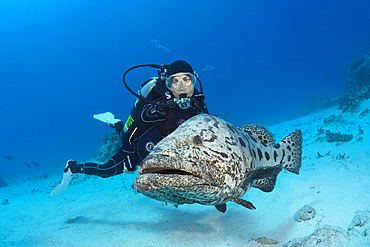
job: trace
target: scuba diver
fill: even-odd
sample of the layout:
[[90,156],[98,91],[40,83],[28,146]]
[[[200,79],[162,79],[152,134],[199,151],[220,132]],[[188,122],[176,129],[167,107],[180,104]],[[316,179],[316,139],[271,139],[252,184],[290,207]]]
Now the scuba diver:
[[[79,164],[74,160],[68,160],[63,174],[85,173],[83,174],[96,175],[104,178],[114,176],[123,173],[131,173],[135,171],[142,161],[159,141],[174,131],[182,123],[193,116],[203,113],[209,113],[204,102],[204,96],[201,83],[193,69],[186,61],[179,60],[167,65],[141,65],[133,67],[127,71],[123,76],[123,82],[129,91],[138,97],[125,124],[108,112],[103,114],[94,115],[94,117],[104,122],[113,127],[120,137],[122,145],[113,157],[108,160],[105,164],[94,163],[90,162]],[[127,85],[125,81],[125,77],[128,72],[139,67],[153,67],[158,69],[158,77],[152,78],[148,80],[143,84],[138,94],[134,93]],[[200,92],[195,88],[196,80],[198,80],[200,85]]]

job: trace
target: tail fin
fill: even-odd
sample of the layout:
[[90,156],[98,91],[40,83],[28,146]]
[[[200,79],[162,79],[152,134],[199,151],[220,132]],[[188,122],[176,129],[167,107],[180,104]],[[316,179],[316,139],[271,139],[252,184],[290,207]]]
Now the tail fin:
[[278,147],[283,148],[283,158],[281,162],[279,163],[284,163],[283,168],[293,173],[299,174],[300,166],[301,168],[302,154],[302,134],[301,130],[297,130],[285,138],[274,147]]

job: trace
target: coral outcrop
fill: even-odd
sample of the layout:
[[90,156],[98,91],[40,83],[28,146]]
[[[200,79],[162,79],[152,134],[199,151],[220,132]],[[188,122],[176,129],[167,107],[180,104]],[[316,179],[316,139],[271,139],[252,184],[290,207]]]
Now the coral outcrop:
[[357,211],[355,216],[353,218],[351,223],[348,228],[349,231],[355,231],[359,234],[363,236],[369,236],[370,234],[370,210],[366,210],[368,211]]
[[352,140],[353,139],[353,135],[351,134],[343,134],[340,132],[332,132],[329,130],[327,130],[326,133],[326,141],[329,142],[347,142]]
[[339,105],[339,109],[343,112],[350,111],[355,113],[362,101],[370,98],[370,55],[366,55],[359,59],[352,60],[348,65],[349,66],[347,74],[346,83],[348,94],[340,97],[336,99]]
[[297,218],[297,222],[306,221],[311,219],[315,217],[316,213],[316,210],[312,207],[308,205],[306,205],[301,209],[299,210]]
[[0,177],[0,188],[9,186],[5,181],[4,179]]
[[97,162],[102,163],[106,163],[118,150],[121,146],[121,144],[119,136],[116,132],[112,131],[106,134],[106,135],[103,139],[103,144],[100,149],[98,154],[97,154],[95,158]]
[[325,225],[322,227],[318,228],[315,232],[308,236],[303,238],[296,238],[291,240],[282,247],[297,247],[301,246],[308,247],[333,247],[342,246],[351,247],[366,246],[370,246],[370,240],[369,236],[370,230],[370,211],[368,210],[366,211],[357,211],[355,216],[353,217],[352,221],[347,230],[337,226],[333,226]]
[[[350,141],[354,138],[354,134],[349,133],[346,127],[347,123],[346,119],[340,114],[338,116],[332,115],[328,117],[323,119],[323,125],[321,125],[317,126],[317,132],[318,130],[317,139],[315,140],[322,141],[326,141],[331,143],[335,142],[336,143],[341,143]],[[363,131],[360,125],[358,128],[360,133],[356,136],[363,134]],[[342,130],[346,132],[348,132],[347,133],[343,133],[337,130]],[[358,137],[356,140],[359,141]]]

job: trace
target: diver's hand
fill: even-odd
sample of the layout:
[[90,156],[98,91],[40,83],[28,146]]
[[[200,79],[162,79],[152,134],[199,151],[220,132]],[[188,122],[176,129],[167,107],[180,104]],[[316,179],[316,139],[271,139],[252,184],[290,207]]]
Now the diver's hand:
[[65,169],[64,168],[64,173],[68,172],[69,168],[73,174],[78,173],[83,173],[82,166],[82,164],[76,164],[78,163],[74,160],[68,160],[67,163],[67,165]]

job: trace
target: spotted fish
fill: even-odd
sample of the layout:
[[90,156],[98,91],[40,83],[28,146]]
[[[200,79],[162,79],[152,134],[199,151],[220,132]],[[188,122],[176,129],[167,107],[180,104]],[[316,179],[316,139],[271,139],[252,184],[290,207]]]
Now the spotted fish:
[[294,132],[277,144],[271,132],[262,126],[256,124],[248,125],[238,128],[216,116],[206,114],[202,114],[193,117],[182,124],[172,133],[157,144],[152,151],[143,161],[138,171],[139,174],[134,183],[135,190],[154,199],[178,205],[198,203],[204,205],[213,205],[221,212],[226,212],[226,202],[231,201],[250,209],[255,209],[253,204],[241,198],[253,187],[258,188],[265,192],[273,191],[277,176],[282,169],[298,174],[301,166],[302,142],[302,135],[300,129]]

